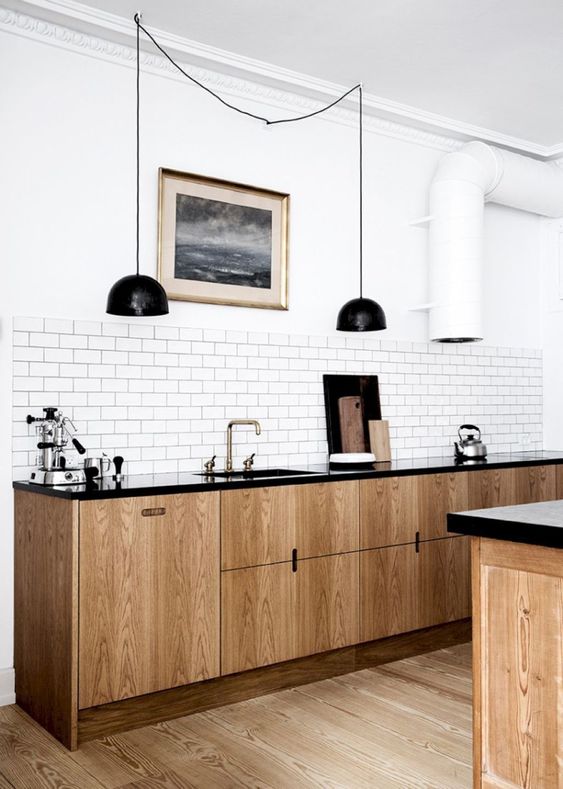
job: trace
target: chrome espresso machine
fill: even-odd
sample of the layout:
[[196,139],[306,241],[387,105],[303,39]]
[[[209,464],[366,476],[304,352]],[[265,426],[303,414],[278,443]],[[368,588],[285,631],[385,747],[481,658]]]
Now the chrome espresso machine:
[[36,423],[36,428],[39,439],[37,446],[40,452],[37,457],[37,468],[30,474],[30,482],[43,485],[83,484],[87,482],[87,470],[81,467],[73,467],[67,466],[67,460],[64,453],[70,439],[79,455],[84,455],[86,450],[75,436],[76,429],[71,420],[55,407],[44,407],[44,417],[27,416],[26,420],[29,425]]

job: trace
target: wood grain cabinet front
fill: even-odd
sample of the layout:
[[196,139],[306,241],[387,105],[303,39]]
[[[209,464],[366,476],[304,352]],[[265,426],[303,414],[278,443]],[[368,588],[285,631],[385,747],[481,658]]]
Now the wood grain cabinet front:
[[477,509],[553,500],[557,497],[556,466],[531,466],[519,468],[480,470],[469,475],[469,504],[468,509]]
[[360,567],[360,641],[368,641],[464,618],[470,616],[470,579],[468,542],[465,536],[430,540],[417,545],[413,543],[370,550],[361,552]]
[[229,674],[337,648],[358,642],[358,604],[359,575],[358,552],[301,560],[293,564],[289,562],[226,571],[222,573],[222,674]]
[[222,606],[221,672],[228,674],[348,645],[358,640],[358,595],[359,493],[357,481],[228,490],[221,494]]
[[224,491],[221,495],[221,568],[227,570],[289,561],[295,549],[299,559],[358,550],[358,481],[349,482],[317,483]]
[[439,539],[448,536],[446,514],[468,509],[468,472],[456,472],[413,476],[390,477],[361,481],[360,486],[360,547],[366,549],[404,544],[419,540]]
[[196,493],[178,495],[85,501],[80,504],[79,564],[79,707],[84,708],[218,676],[219,668],[219,493]]

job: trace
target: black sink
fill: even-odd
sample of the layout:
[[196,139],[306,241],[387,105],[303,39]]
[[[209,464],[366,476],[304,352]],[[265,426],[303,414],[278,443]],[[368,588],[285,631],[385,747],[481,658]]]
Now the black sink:
[[300,470],[275,468],[273,469],[261,469],[249,471],[234,471],[230,472],[224,471],[215,471],[209,474],[206,471],[197,473],[202,476],[212,477],[244,479],[254,479],[276,477],[294,476],[301,475],[312,475],[318,472]]

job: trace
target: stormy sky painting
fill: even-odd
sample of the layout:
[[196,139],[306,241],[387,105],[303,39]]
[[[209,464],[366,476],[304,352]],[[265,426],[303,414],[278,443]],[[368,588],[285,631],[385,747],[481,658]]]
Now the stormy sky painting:
[[258,288],[270,289],[272,276],[272,211],[228,203],[181,194],[176,194],[175,277],[181,279]]

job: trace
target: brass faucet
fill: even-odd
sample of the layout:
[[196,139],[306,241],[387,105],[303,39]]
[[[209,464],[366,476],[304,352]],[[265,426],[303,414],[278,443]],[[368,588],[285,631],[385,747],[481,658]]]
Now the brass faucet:
[[252,425],[255,427],[256,435],[260,435],[261,431],[260,423],[256,420],[250,419],[235,419],[228,422],[227,433],[227,453],[225,471],[228,472],[233,472],[232,451],[232,428],[236,425]]

